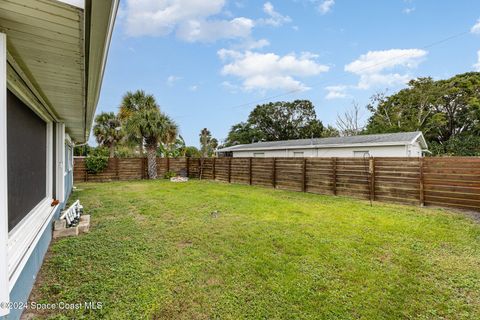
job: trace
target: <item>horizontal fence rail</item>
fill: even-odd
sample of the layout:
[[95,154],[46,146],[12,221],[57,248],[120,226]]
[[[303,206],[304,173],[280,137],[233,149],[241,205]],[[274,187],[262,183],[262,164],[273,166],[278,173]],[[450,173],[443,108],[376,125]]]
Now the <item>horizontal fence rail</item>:
[[[374,158],[207,158],[203,159],[191,158],[157,158],[157,172],[159,177],[163,177],[167,172],[173,172],[191,177],[234,183],[254,185],[304,192],[323,194],[351,196],[368,200],[418,205],[442,206],[480,211],[480,157],[439,157],[417,158],[376,157]],[[102,173],[90,174],[86,171],[84,158],[76,157],[74,167],[74,182],[82,182],[91,181],[96,182],[122,180],[147,179],[147,158],[110,158],[107,168]]]

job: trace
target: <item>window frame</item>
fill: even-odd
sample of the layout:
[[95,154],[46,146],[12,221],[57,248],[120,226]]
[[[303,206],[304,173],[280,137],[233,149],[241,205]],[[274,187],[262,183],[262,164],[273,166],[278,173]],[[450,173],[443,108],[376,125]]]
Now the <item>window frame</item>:
[[46,176],[46,193],[44,198],[16,225],[8,234],[8,263],[9,283],[10,289],[12,289],[31,253],[35,247],[41,235],[45,229],[56,207],[50,207],[53,200],[52,188],[53,182],[53,121],[40,116],[47,124],[46,141]]
[[265,158],[265,152],[253,152],[253,157],[256,158]]
[[[9,291],[8,262],[8,205],[7,152],[7,122],[6,118],[7,90],[7,54],[6,45],[7,47],[6,35],[0,32],[0,302],[9,302]],[[0,317],[9,314],[9,308],[3,304],[0,304]]]
[[65,188],[65,172],[64,168],[65,164],[64,160],[65,154],[65,127],[64,123],[56,123],[56,132],[57,136],[55,137],[56,141],[56,162],[57,160],[56,169],[56,197],[61,203],[65,201],[65,196],[64,192]]
[[65,134],[65,138],[63,143],[64,143],[66,149],[66,153],[63,154],[65,154],[67,159],[65,160],[66,164],[65,162],[66,167],[65,174],[66,175],[72,171],[73,169],[73,145],[72,141],[70,137],[66,132]]

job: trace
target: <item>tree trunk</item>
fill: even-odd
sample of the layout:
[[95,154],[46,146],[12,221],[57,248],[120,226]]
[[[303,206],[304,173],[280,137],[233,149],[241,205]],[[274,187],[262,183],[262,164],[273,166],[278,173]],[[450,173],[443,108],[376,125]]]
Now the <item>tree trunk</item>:
[[110,154],[110,158],[116,157],[115,156],[115,146],[113,145],[112,144],[109,148]]
[[157,177],[157,172],[156,153],[156,148],[154,147],[147,147],[147,155],[148,169],[148,173],[149,179],[156,179]]

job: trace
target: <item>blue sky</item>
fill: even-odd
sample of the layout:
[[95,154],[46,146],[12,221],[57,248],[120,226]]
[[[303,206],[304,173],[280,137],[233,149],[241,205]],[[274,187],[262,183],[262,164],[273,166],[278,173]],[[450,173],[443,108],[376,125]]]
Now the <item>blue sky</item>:
[[[237,0],[123,0],[121,4],[112,40],[100,99],[97,111],[117,111],[122,95],[129,90],[143,89],[155,96],[162,110],[172,117],[180,127],[180,132],[189,145],[198,145],[198,133],[206,126],[218,140],[224,139],[232,125],[245,120],[255,105],[266,101],[308,99],[316,106],[317,115],[325,125],[334,124],[337,115],[350,108],[353,100],[364,106],[372,94],[381,91],[395,92],[404,86],[406,80],[419,76],[430,76],[438,79],[469,71],[480,70],[480,1],[466,0],[387,0],[281,0],[259,1]],[[455,35],[452,39],[436,43]],[[365,110],[364,119],[369,116]]]

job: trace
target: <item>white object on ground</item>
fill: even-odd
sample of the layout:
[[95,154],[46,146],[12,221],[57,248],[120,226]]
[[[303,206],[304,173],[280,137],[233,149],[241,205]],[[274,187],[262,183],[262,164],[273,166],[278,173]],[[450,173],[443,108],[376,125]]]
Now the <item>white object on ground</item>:
[[188,177],[184,177],[178,176],[179,177],[174,177],[170,178],[170,181],[173,182],[187,182],[189,180]]
[[60,217],[60,219],[65,219],[67,223],[67,226],[71,226],[73,223],[77,224],[80,219],[80,215],[83,214],[83,206],[81,205],[79,200],[77,200],[66,210],[63,213]]

